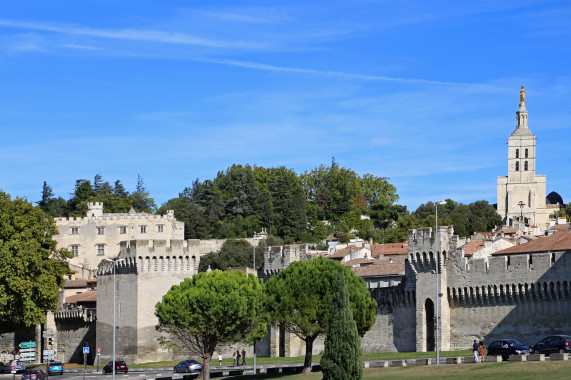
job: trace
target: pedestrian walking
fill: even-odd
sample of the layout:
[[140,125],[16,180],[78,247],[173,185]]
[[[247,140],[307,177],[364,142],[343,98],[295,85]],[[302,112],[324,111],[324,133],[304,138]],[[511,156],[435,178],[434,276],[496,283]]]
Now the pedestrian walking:
[[218,357],[219,362],[219,366],[222,366],[222,362],[223,358],[221,354],[219,354]]
[[242,355],[242,364],[245,365],[246,363],[246,352],[244,348],[243,348],[241,353]]
[[237,360],[236,352],[233,352],[233,366],[236,366],[236,358]]
[[484,363],[485,361],[486,363],[485,354],[485,348],[486,348],[483,341],[480,341],[479,344],[478,353],[480,362]]
[[474,363],[478,363],[479,361],[478,357],[479,345],[477,341],[478,340],[474,340],[473,346],[474,362]]
[[236,361],[238,367],[240,364],[240,358],[241,356],[239,350],[237,350],[236,353]]

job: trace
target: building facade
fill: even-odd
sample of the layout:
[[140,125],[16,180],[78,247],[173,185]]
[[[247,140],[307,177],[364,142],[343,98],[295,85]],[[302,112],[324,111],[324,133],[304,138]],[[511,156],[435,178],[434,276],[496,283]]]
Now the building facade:
[[120,242],[138,239],[182,240],[184,236],[184,223],[176,220],[174,216],[174,211],[169,210],[166,215],[154,215],[146,213],[137,213],[132,209],[127,213],[103,213],[103,203],[99,202],[88,203],[88,209],[85,217],[59,218],[55,219],[59,234],[53,237],[58,243],[58,248],[68,248],[73,254],[70,264],[84,268],[91,271],[95,271],[100,261],[107,258],[114,258],[118,255]]

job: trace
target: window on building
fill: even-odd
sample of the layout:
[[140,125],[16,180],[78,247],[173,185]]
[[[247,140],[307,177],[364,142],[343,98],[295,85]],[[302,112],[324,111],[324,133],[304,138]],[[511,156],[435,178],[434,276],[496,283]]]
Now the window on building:
[[524,164],[524,171],[527,171],[528,169],[528,161],[525,161]]
[[519,171],[519,162],[516,162],[515,169],[517,171]]
[[71,252],[72,252],[74,257],[77,257],[78,255],[78,247],[80,246],[76,245],[71,245],[70,248]]
[[140,232],[142,233],[146,233],[146,226],[142,225],[144,226],[140,226]]
[[528,158],[528,149],[525,149],[525,158]]
[[515,158],[519,158],[519,149],[516,149],[516,151]]
[[120,234],[126,234],[127,227],[125,226],[120,226],[119,229]]
[[104,233],[104,227],[97,227],[97,231],[98,235],[103,235]]
[[104,249],[105,245],[103,244],[98,244],[97,247],[97,255],[100,256],[105,255],[105,251]]
[[157,225],[157,232],[163,232],[163,230],[164,226],[162,225]]
[[79,232],[79,228],[77,227],[71,227],[71,234],[75,234],[74,235],[79,233],[78,230]]

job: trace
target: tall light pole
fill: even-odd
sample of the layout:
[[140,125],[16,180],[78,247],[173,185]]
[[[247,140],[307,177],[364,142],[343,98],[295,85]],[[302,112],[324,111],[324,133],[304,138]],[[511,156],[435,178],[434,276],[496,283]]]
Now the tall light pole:
[[124,261],[125,259],[114,258],[116,259],[105,259],[105,261],[111,262],[113,266],[113,358],[112,375],[112,379],[115,380],[116,364],[116,263]]
[[438,228],[438,205],[442,205],[446,204],[445,200],[440,202],[435,202],[436,216],[435,241],[436,250],[435,254],[436,274],[436,364],[439,364],[440,343],[439,338],[439,309],[440,301],[439,278],[439,270],[440,256],[439,251]]

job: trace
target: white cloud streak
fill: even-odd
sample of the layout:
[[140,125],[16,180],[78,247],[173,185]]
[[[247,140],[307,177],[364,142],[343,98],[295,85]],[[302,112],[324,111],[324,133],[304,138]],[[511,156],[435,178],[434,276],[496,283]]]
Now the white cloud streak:
[[61,25],[4,19],[0,19],[0,26],[10,27],[59,33],[111,39],[132,40],[173,44],[192,45],[205,47],[238,49],[239,48],[256,49],[265,47],[265,45],[260,43],[239,41],[226,41],[203,38],[184,33],[174,32],[168,32],[146,29],[141,30],[131,29],[122,29],[118,30],[104,29],[99,29],[81,26]]

